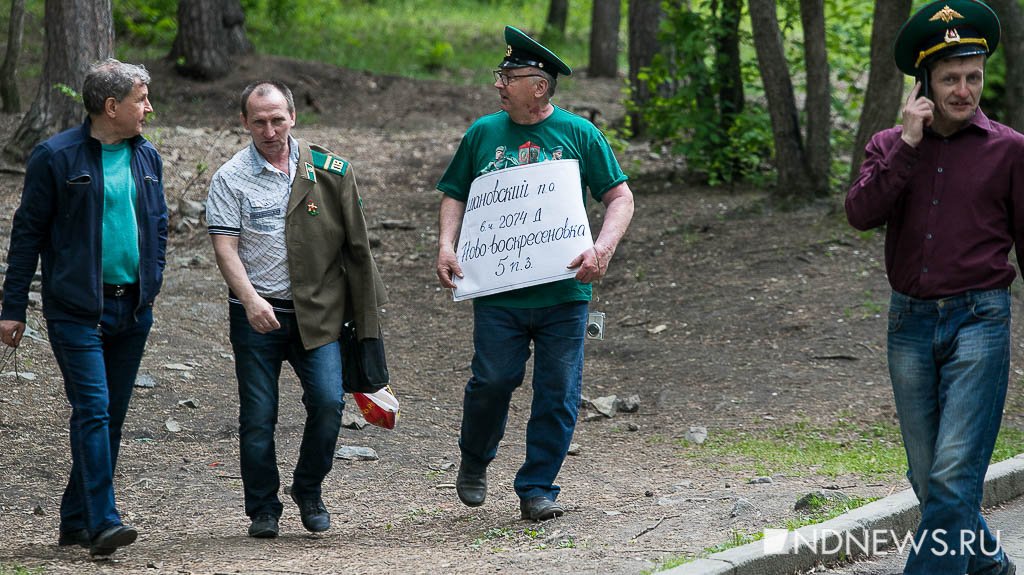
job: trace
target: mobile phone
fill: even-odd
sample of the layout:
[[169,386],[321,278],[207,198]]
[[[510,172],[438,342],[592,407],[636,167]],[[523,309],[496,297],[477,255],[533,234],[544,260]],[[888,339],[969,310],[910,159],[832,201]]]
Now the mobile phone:
[[922,68],[920,74],[918,75],[918,79],[921,83],[921,88],[919,92],[919,97],[923,97],[931,99],[930,92],[930,83],[929,72],[927,68]]

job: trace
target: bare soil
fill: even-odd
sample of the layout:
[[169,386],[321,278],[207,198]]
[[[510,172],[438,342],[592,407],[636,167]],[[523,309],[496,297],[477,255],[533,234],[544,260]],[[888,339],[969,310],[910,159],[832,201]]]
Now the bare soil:
[[[26,566],[48,573],[184,574],[455,573],[638,573],[669,557],[693,553],[728,540],[732,531],[753,532],[796,516],[792,504],[806,492],[838,484],[849,494],[880,497],[907,486],[902,477],[827,477],[814,467],[754,485],[758,458],[717,459],[680,440],[691,426],[706,426],[710,435],[761,430],[803,422],[811,427],[896,421],[884,361],[886,295],[881,236],[856,234],[844,222],[839,199],[786,213],[771,209],[763,189],[711,189],[688,182],[679,163],[639,142],[620,157],[636,196],[636,216],[591,306],[608,314],[607,340],[587,342],[584,393],[587,397],[640,395],[640,410],[608,419],[583,412],[575,437],[580,453],[567,459],[559,478],[567,515],[543,524],[521,521],[511,482],[524,454],[524,431],[531,397],[528,384],[515,394],[507,432],[491,471],[487,505],[473,509],[462,506],[454,493],[462,394],[471,358],[471,303],[453,303],[434,278],[438,194],[433,187],[471,120],[498,107],[492,89],[383,77],[310,63],[263,57],[242,61],[229,78],[202,84],[176,77],[165,62],[150,62],[157,119],[146,131],[165,157],[166,195],[175,209],[166,280],[142,369],[157,381],[153,389],[135,389],[116,475],[117,496],[125,521],[141,529],[140,540],[108,561],[92,562],[84,550],[56,546],[59,498],[70,466],[67,431],[68,405],[48,343],[27,338],[18,353],[19,368],[36,379],[15,379],[10,362],[0,375],[0,566]],[[237,125],[237,93],[254,77],[281,77],[295,89],[299,115],[296,135],[326,146],[353,163],[377,246],[375,255],[390,292],[385,331],[393,383],[403,407],[398,429],[343,429],[338,444],[373,447],[379,461],[337,461],[323,489],[335,526],[321,537],[303,531],[295,508],[287,502],[280,539],[266,541],[247,538],[238,460],[236,387],[227,328],[226,292],[202,224],[191,218],[185,200],[203,201],[211,173],[249,140]],[[597,116],[601,124],[622,118],[621,82],[578,78],[561,83],[558,104]],[[287,368],[281,382],[278,452],[283,484],[289,484],[304,421],[298,382]],[[21,177],[0,173],[0,245],[6,247]],[[1016,381],[1011,387],[1005,425],[1021,427],[1022,394]],[[29,323],[44,335],[39,308],[31,309]],[[748,499],[754,508],[732,515],[738,498]],[[1022,365],[1020,341],[1014,347],[1014,367]],[[2,118],[6,134],[19,118]],[[600,209],[592,208],[593,226],[600,226]],[[167,430],[171,417],[182,430]]]

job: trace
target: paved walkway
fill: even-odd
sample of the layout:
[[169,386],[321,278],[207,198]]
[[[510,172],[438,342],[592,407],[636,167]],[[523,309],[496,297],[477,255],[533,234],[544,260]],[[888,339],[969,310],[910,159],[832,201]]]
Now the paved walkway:
[[[1024,497],[1020,497],[998,508],[992,509],[984,513],[991,529],[998,531],[1004,549],[1019,567],[1024,563]],[[888,554],[865,560],[845,567],[833,569],[825,572],[834,575],[888,575],[901,572],[906,559],[906,550],[903,554],[893,551]]]

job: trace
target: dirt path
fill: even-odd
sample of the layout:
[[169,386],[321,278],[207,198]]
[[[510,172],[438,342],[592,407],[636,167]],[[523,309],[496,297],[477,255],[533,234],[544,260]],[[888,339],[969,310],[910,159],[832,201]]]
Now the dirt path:
[[[894,422],[884,362],[884,305],[886,293],[879,236],[859,236],[827,205],[790,213],[765,213],[759,192],[710,190],[670,181],[664,162],[637,148],[622,158],[638,195],[635,222],[596,293],[595,307],[608,313],[608,340],[587,343],[584,395],[640,395],[639,412],[580,422],[575,436],[581,452],[568,458],[559,479],[569,513],[543,525],[520,521],[511,479],[523,457],[529,390],[516,393],[506,436],[491,471],[488,504],[478,509],[464,508],[453,494],[461,400],[472,352],[470,304],[453,304],[434,279],[437,195],[432,189],[470,118],[493,107],[485,90],[373,77],[341,71],[316,72],[290,62],[248,63],[239,75],[264,65],[295,83],[309,85],[322,112],[295,132],[352,160],[378,244],[376,255],[390,293],[385,334],[395,387],[404,405],[398,430],[343,430],[339,444],[373,447],[381,459],[368,462],[338,461],[323,490],[335,527],[317,538],[303,532],[295,508],[286,504],[281,539],[260,542],[246,537],[238,466],[237,405],[223,285],[202,228],[176,232],[143,370],[157,381],[153,389],[137,389],[128,418],[116,481],[124,519],[141,529],[141,539],[110,562],[90,563],[83,550],[56,547],[59,495],[69,467],[66,400],[47,344],[29,339],[19,354],[20,368],[37,376],[33,382],[0,376],[0,564],[42,568],[45,573],[201,574],[224,573],[636,573],[667,557],[694,553],[728,539],[731,529],[750,533],[790,517],[797,496],[837,482],[856,495],[881,496],[906,484],[901,478],[822,477],[813,468],[797,476],[775,476],[771,484],[749,484],[757,461],[708,460],[697,447],[679,442],[691,425],[707,426],[711,435],[806,422],[816,424]],[[247,140],[229,124],[234,93],[245,82],[235,77],[213,85],[153,85],[166,110],[150,134],[166,158],[168,198],[202,200],[212,171]],[[294,464],[302,419],[297,379],[290,372],[282,378],[278,452],[285,485]],[[563,104],[613,110],[617,85],[579,83],[564,93]],[[19,180],[4,174],[0,189],[0,245],[6,246]],[[1014,382],[1006,423],[1021,427],[1021,393]],[[356,87],[345,98],[322,88],[336,82]],[[731,516],[739,497],[752,502],[754,511]],[[181,432],[166,431],[168,417],[179,423]],[[1021,364],[1020,341],[1015,346],[1015,366]],[[193,398],[196,409],[178,405]]]

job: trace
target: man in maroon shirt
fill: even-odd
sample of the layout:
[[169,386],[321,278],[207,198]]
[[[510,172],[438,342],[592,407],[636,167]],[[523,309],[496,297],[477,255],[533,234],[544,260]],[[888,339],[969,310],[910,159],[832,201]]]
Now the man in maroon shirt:
[[1000,425],[1008,381],[1010,338],[1010,285],[1016,275],[1007,255],[1018,244],[1018,265],[1024,252],[1024,136],[986,117],[979,106],[987,57],[997,48],[1000,32],[999,20],[993,10],[978,0],[944,0],[923,6],[901,29],[895,47],[896,64],[905,73],[918,78],[902,112],[902,126],[882,131],[870,140],[858,179],[849,190],[845,208],[850,224],[862,230],[886,225],[885,261],[892,292],[888,326],[888,363],[909,466],[908,476],[919,500],[922,516],[904,573],[918,575],[1008,575],[1016,570],[980,514],[983,483]]

